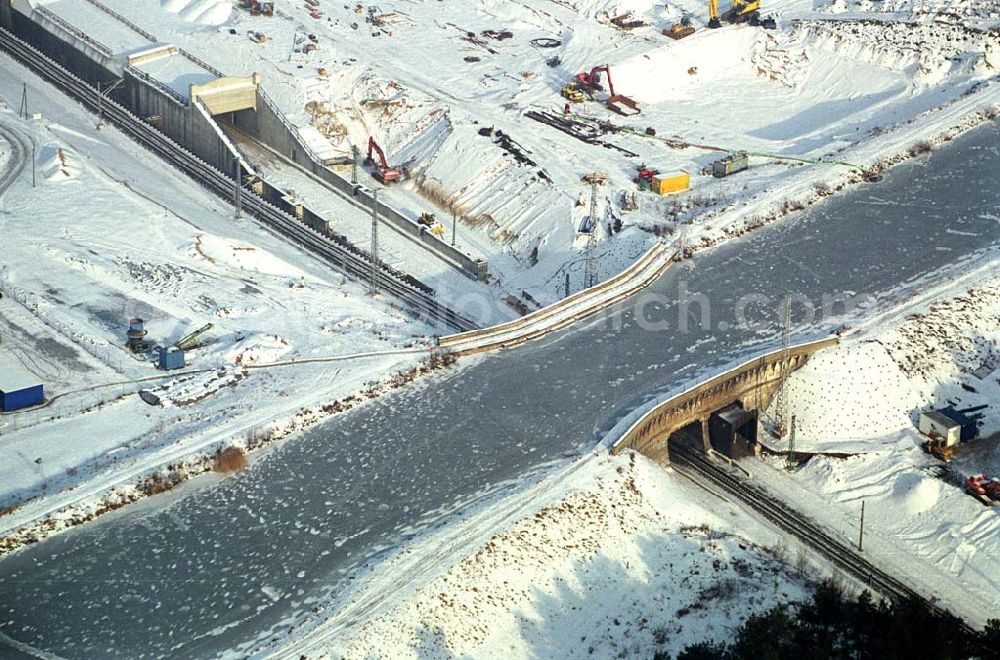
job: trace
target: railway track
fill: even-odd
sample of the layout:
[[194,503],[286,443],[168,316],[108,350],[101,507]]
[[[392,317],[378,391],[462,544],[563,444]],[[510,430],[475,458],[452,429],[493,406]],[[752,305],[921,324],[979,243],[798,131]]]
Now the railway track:
[[[763,489],[730,472],[700,451],[686,446],[680,441],[670,446],[671,465],[690,479],[694,474],[732,496],[757,513],[780,530],[796,538],[804,545],[825,558],[840,569],[875,591],[896,600],[914,598],[926,602],[934,612],[951,614],[944,609],[928,601],[920,594],[898,579],[876,567],[847,544],[831,535],[827,529],[789,506]],[[976,631],[970,626],[962,621],[963,628],[971,634]]]
[[[369,261],[359,250],[352,250],[333,242],[257,196],[247,193],[242,199],[243,209],[271,231],[301,246],[350,275],[367,280],[372,279],[373,269],[378,269],[380,289],[403,303],[420,317],[441,323],[455,330],[464,331],[478,328],[476,323],[437,300],[432,289],[382,264]],[[105,97],[102,102],[104,117],[136,141],[219,196],[229,201],[235,184],[234,180],[194,155],[111,99]],[[0,28],[0,47],[39,76],[79,102],[92,111],[96,111],[98,104],[97,90],[49,58],[43,53],[5,29]]]

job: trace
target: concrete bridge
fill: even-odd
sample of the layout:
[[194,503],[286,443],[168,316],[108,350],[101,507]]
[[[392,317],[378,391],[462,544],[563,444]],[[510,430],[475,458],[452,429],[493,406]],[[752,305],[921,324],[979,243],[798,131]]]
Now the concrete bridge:
[[[670,464],[669,441],[672,434],[694,423],[700,423],[702,441],[706,449],[710,446],[709,433],[709,420],[713,414],[737,402],[755,417],[767,407],[779,388],[785,366],[784,350],[777,350],[748,361],[735,368],[713,377],[663,401],[636,421],[613,445],[611,453],[616,454],[630,448],[664,465]],[[791,347],[788,352],[787,369],[791,372],[801,367],[814,352],[837,344],[840,338],[834,337]]]

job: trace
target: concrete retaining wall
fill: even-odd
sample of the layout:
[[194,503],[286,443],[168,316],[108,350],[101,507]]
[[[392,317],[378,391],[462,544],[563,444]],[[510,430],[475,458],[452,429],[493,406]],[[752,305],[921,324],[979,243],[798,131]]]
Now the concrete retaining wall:
[[[351,182],[324,165],[321,160],[300,138],[297,129],[286,120],[263,90],[258,90],[257,110],[236,112],[219,118],[262,143],[308,172],[328,186],[353,199],[358,206],[369,213],[374,202],[371,193],[363,188],[355,189]],[[418,242],[453,267],[474,279],[484,279],[489,271],[487,261],[474,258],[434,236],[423,226],[395,209],[379,202],[379,215],[396,229]]]
[[670,266],[676,253],[671,246],[657,243],[629,267],[610,279],[593,287],[576,293],[558,302],[513,321],[488,328],[442,337],[438,345],[457,355],[466,355],[516,346],[552,333],[627,298],[656,281]]
[[209,115],[186,101],[183,97],[164,89],[137,70],[129,68],[125,73],[125,83],[113,93],[114,98],[134,113],[156,127],[175,141],[224,173],[233,173],[235,169],[234,161],[235,151],[217,128]]
[[[51,59],[95,87],[98,82],[104,83],[121,78],[121,64],[116,62],[101,49],[101,45],[81,40],[52,22],[40,17],[45,25],[18,11],[11,9],[10,0],[0,0],[0,19],[11,21],[9,29],[22,39],[43,52]],[[34,107],[33,111],[45,111]]]

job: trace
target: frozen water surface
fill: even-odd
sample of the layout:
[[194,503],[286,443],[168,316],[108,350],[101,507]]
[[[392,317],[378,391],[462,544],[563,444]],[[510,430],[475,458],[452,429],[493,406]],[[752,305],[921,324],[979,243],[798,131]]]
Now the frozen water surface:
[[[1000,236],[1000,192],[994,180],[1000,165],[1000,129],[993,123],[916,162],[898,167],[879,184],[862,185],[799,216],[714,250],[668,272],[647,295],[646,320],[666,322],[659,332],[642,328],[631,302],[605,317],[518,350],[487,357],[336,418],[269,453],[248,472],[159,505],[144,507],[59,535],[0,562],[0,632],[19,641],[70,658],[208,657],[272,632],[280,622],[343,590],[349,571],[395,544],[403,533],[425,526],[498,486],[581,447],[590,446],[619,417],[653,394],[778,340],[780,329],[735,327],[737,306],[753,319],[779,319],[780,297],[791,290],[821,305],[821,296],[850,292],[887,299],[932,285],[963,260],[995,258]],[[710,304],[710,328],[700,328],[700,306],[656,302],[651,293],[673,301],[683,288]],[[800,304],[796,315],[797,333],[806,336],[851,320],[840,317],[805,325]],[[680,330],[679,315],[689,319],[688,332]],[[766,294],[771,300],[746,299],[749,294]]]

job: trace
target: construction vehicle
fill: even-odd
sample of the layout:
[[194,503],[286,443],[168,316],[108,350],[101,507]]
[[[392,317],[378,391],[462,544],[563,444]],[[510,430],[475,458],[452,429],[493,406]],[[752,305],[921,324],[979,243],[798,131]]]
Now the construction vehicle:
[[[377,144],[373,137],[369,137],[368,148],[366,164],[375,166],[372,175],[383,184],[387,184],[400,181],[402,177],[402,173],[398,169],[388,166],[383,149]],[[379,157],[377,163],[374,158],[375,154]]]
[[243,9],[248,9],[251,15],[256,16],[265,16],[270,17],[274,15],[274,2],[271,0],[241,0],[240,5]]
[[561,95],[568,100],[575,103],[583,102],[586,98],[576,82],[569,82],[562,87]]
[[944,462],[950,462],[955,450],[955,445],[948,445],[948,439],[936,433],[932,433],[927,435],[928,439],[922,445],[923,450]]
[[607,90],[610,95],[606,102],[607,107],[613,111],[626,116],[638,114],[640,111],[636,102],[630,98],[615,92],[609,65],[606,64],[594,67],[589,73],[580,73],[576,75],[574,81],[579,88],[587,91],[592,97],[595,91],[604,91],[601,81],[601,73],[605,74],[607,79]]
[[759,26],[769,29],[776,29],[776,22],[773,17],[761,18],[760,14],[761,0],[731,0],[730,9],[720,16],[718,9],[718,0],[709,0],[709,19],[708,28],[720,28],[723,21],[730,23],[741,23],[746,22],[755,26]]
[[669,28],[662,31],[663,35],[676,40],[680,40],[695,33],[695,28],[692,26],[690,17],[686,15],[682,17],[680,22],[675,23]]
[[251,30],[252,31],[248,31],[248,37],[253,41],[259,44],[266,43],[268,39],[265,33]]
[[208,323],[197,330],[189,334],[178,341],[172,346],[176,348],[185,351],[195,348],[199,345],[199,340],[209,331],[215,326],[211,323]]
[[428,228],[433,235],[440,237],[445,233],[445,227],[438,221],[433,213],[423,212],[418,219],[419,224]]
[[653,178],[659,174],[658,170],[648,168],[644,165],[640,165],[637,174],[633,180],[641,190],[651,191]]
[[965,482],[967,490],[974,496],[988,506],[994,506],[1000,504],[1000,480],[995,478],[991,479],[983,474],[979,474],[968,477]]

